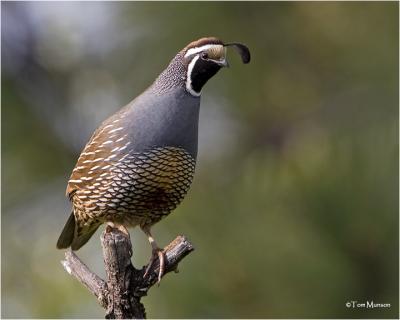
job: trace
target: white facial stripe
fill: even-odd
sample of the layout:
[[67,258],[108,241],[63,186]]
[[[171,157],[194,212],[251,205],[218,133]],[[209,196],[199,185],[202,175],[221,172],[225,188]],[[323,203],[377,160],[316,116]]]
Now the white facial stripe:
[[188,92],[192,95],[196,97],[200,96],[201,92],[197,93],[198,92],[194,91],[192,87],[191,74],[196,63],[199,58],[199,56],[195,56],[189,64],[188,67],[186,82],[186,88]]
[[216,44],[208,44],[206,45],[202,45],[204,46],[192,48],[188,50],[184,57],[186,58],[187,57],[200,52],[203,51],[207,50],[213,47],[222,47],[222,45]]

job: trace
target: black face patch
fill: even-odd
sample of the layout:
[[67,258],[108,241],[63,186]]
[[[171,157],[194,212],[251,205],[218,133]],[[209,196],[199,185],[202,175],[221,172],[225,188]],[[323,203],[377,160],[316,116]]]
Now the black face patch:
[[191,84],[192,88],[196,93],[200,93],[201,90],[205,83],[218,72],[221,68],[221,66],[214,62],[210,60],[205,60],[201,58],[199,58],[196,62],[190,75],[191,79]]

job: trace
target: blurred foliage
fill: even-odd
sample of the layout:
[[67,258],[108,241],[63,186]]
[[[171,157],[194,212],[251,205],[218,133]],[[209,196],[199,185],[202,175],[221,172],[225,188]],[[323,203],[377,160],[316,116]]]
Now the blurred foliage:
[[[398,232],[398,85],[398,2],[123,2],[2,2],[2,316],[12,318],[103,317],[102,310],[82,286],[66,274],[59,263],[63,254],[55,249],[55,243],[71,208],[64,196],[66,182],[82,147],[99,123],[146,88],[180,48],[200,37],[212,35],[224,40],[247,43],[252,53],[252,62],[244,67],[234,54],[230,54],[231,68],[220,72],[204,89],[201,113],[199,159],[195,180],[187,199],[173,214],[153,229],[158,242],[165,245],[179,233],[187,235],[195,245],[196,251],[181,263],[179,275],[170,275],[144,299],[149,318],[398,318],[399,261]],[[99,274],[103,273],[99,232],[78,254]],[[150,248],[144,236],[136,230],[132,233],[135,265],[145,264],[150,254]],[[391,303],[391,308],[346,308],[345,303],[352,300]]]

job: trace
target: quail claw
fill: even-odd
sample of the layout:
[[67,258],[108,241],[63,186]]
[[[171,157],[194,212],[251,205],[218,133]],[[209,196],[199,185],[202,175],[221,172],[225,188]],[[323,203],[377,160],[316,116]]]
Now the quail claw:
[[164,274],[165,270],[165,258],[162,249],[157,248],[152,250],[152,255],[150,260],[146,268],[143,278],[147,277],[151,268],[156,260],[157,256],[159,260],[159,267],[158,278],[157,282],[159,286],[160,285],[161,279]]

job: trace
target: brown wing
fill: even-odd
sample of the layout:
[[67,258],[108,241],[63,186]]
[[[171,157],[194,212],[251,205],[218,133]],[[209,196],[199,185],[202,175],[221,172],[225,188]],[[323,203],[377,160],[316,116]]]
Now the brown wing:
[[101,182],[106,175],[110,174],[113,165],[124,152],[130,143],[124,128],[121,123],[122,113],[118,113],[106,120],[94,133],[82,152],[72,173],[68,182],[66,194],[71,200],[77,190],[87,189],[90,185],[92,187]]

